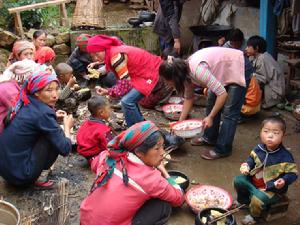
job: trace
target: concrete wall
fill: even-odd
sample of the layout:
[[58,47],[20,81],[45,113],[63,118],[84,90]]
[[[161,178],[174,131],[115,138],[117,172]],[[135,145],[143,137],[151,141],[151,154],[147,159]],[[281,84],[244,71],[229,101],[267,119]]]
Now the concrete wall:
[[[225,12],[221,12],[216,20],[217,23],[221,25],[231,25],[234,27],[241,29],[244,33],[246,38],[254,35],[259,34],[259,9],[250,7],[233,6],[237,9],[234,15],[229,21]],[[197,24],[199,17],[200,8],[201,0],[192,0],[185,3],[184,5],[182,17],[180,22],[182,34],[182,43],[183,47],[187,50],[191,47],[193,35],[189,29],[189,27]]]

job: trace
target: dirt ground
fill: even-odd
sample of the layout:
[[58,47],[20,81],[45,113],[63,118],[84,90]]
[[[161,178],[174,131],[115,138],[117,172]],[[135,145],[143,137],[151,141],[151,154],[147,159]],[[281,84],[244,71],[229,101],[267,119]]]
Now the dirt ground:
[[[182,171],[188,175],[189,179],[202,184],[209,184],[221,187],[230,192],[235,198],[235,193],[232,185],[233,177],[239,174],[239,167],[241,162],[246,159],[250,151],[259,141],[259,136],[260,122],[264,117],[273,113],[272,111],[264,111],[259,114],[258,118],[252,120],[238,126],[235,138],[233,152],[232,156],[214,161],[206,161],[201,158],[200,154],[204,147],[195,147],[186,142],[184,146],[172,153],[172,158],[178,161],[167,164],[167,169],[174,169]],[[94,178],[94,174],[90,171],[84,158],[74,152],[68,157],[59,157],[50,179],[58,180],[64,178],[69,179],[69,191],[68,195],[70,212],[70,224],[75,225],[79,224],[79,212],[80,202],[88,193]],[[6,184],[4,180],[0,178],[0,195],[7,201],[12,203],[19,209],[23,219],[28,218],[29,215],[33,215],[32,224],[57,224],[57,212],[50,216],[44,210],[50,203],[49,199],[51,195],[57,195],[57,190],[49,191],[45,191],[37,190],[32,187],[24,189],[17,189]],[[298,209],[300,206],[299,192],[300,182],[299,180],[292,185],[289,191],[290,204],[287,217],[263,224],[274,225],[296,225],[300,220],[300,214]],[[287,133],[284,142],[293,154],[300,169],[300,161],[299,143],[300,134],[294,132],[295,121],[289,113],[281,111],[287,122],[288,126]],[[195,216],[185,203],[181,208],[175,209],[167,225],[193,225]],[[168,122],[160,111],[143,111],[145,118],[153,121],[158,124],[164,124]],[[192,113],[193,117],[203,118],[204,112],[204,108],[200,107],[195,107]],[[248,211],[240,211],[235,216],[238,223]],[[78,119],[82,120],[89,115],[85,114]],[[85,110],[84,104],[81,104],[82,111]],[[101,204],[101,199],[98,203]]]

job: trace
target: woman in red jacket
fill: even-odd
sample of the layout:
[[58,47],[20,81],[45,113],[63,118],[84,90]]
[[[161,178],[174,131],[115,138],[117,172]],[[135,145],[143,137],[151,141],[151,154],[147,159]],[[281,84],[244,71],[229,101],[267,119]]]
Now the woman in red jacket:
[[162,59],[158,56],[156,56],[142,49],[136,47],[124,45],[122,42],[115,38],[103,35],[97,35],[97,36],[90,38],[88,42],[87,51],[91,54],[93,61],[104,62],[107,71],[112,71],[116,73],[119,79],[116,85],[110,89],[98,88],[97,92],[101,95],[108,95],[112,96],[116,95],[120,96],[120,92],[124,91],[123,85],[128,85],[128,79],[130,79],[132,87],[131,89],[125,88],[127,92],[121,94],[121,103],[127,125],[129,127],[136,123],[144,120],[137,103],[144,97],[150,95],[157,85],[159,78],[158,72]]
[[101,152],[99,156],[93,160],[91,167],[98,174],[90,193],[83,201],[80,208],[80,225],[128,225],[165,224],[170,216],[171,210],[171,206],[180,206],[184,201],[184,196],[182,190],[169,175],[161,163],[163,158],[164,151],[163,147],[164,143],[163,137],[156,126],[151,121],[144,121],[134,125],[113,139],[108,145],[108,150]]

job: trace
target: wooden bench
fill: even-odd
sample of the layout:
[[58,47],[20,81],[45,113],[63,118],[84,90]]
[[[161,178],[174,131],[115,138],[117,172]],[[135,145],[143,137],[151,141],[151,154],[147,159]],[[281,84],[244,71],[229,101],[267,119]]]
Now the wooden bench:
[[287,213],[288,208],[289,204],[289,199],[285,196],[283,196],[280,202],[277,203],[272,205],[263,213],[263,217],[265,220],[265,221],[269,222],[279,218],[284,217]]
[[42,8],[57,5],[61,6],[60,7],[61,18],[60,23],[62,26],[66,26],[68,21],[67,20],[67,16],[66,3],[70,2],[70,0],[50,0],[50,1],[39,3],[17,7],[11,8],[8,9],[9,13],[11,14],[16,13],[15,18],[17,29],[22,38],[24,38],[25,37],[23,28],[22,23],[21,16],[21,12],[29,10]]

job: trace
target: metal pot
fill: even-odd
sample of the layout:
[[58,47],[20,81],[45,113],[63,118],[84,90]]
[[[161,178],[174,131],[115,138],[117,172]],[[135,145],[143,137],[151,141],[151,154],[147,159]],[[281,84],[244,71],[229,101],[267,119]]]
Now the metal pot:
[[134,27],[138,27],[143,21],[139,18],[135,17],[130,18],[128,19],[128,23]]
[[[198,213],[195,219],[195,225],[205,225],[208,223],[203,223],[201,219],[204,217],[207,217],[209,222],[211,220],[209,216],[210,216],[210,211],[213,210],[218,211],[224,214],[225,212],[226,214],[227,210],[220,208],[205,208],[207,209],[203,209],[202,211]],[[233,215],[228,215],[226,218],[226,225],[236,225],[236,223],[235,219]],[[211,225],[215,225],[218,223],[216,222]]]
[[153,22],[155,19],[155,15],[156,17],[155,13],[148,11],[141,11],[139,15],[139,19],[143,22]]

